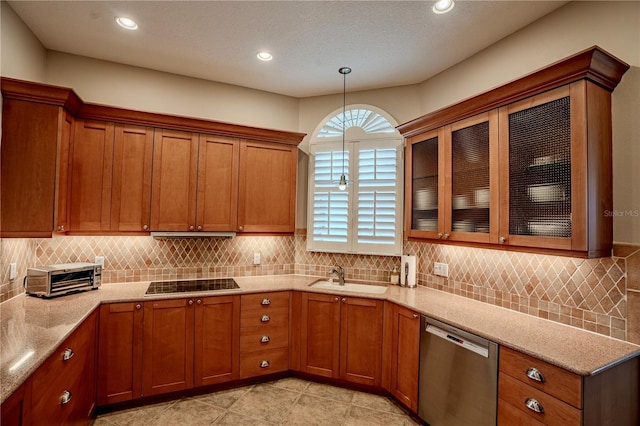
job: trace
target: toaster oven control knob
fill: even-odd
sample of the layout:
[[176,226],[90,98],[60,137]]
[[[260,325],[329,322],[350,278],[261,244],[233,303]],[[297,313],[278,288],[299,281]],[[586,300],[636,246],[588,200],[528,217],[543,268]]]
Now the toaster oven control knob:
[[143,225],[143,230],[147,230],[148,229],[148,225],[144,224],[146,225]]
[[61,405],[65,405],[69,403],[70,402],[72,398],[72,393],[67,390],[65,390],[62,394],[60,398],[60,401]]
[[70,348],[66,348],[63,353],[62,358],[63,361],[66,361],[70,359],[74,356],[74,353],[72,349]]

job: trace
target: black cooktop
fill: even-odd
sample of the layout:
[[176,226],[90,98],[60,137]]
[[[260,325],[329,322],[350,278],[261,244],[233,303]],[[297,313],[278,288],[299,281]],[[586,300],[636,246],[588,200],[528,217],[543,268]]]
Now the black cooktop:
[[221,279],[203,279],[187,280],[161,281],[151,282],[145,294],[147,295],[158,294],[197,292],[223,290],[231,290],[240,288],[233,278],[223,278]]

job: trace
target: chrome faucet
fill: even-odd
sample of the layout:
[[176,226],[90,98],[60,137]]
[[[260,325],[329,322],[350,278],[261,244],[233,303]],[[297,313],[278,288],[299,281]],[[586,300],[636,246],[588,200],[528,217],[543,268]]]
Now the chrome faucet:
[[344,286],[345,282],[344,281],[344,271],[342,267],[340,266],[335,266],[329,270],[329,274],[336,274],[338,278],[340,286]]

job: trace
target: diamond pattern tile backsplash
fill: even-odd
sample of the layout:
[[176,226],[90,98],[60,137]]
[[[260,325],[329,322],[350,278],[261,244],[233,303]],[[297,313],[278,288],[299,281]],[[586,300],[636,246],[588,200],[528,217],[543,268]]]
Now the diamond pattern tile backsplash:
[[[640,246],[625,246],[614,251],[614,256],[600,259],[583,259],[407,241],[403,252],[417,255],[418,261],[418,284],[621,339],[640,335],[640,322],[627,306],[629,290],[635,298],[639,293],[640,283],[635,282],[640,274]],[[400,257],[307,252],[305,235],[291,236],[243,236],[230,239],[204,239],[160,240],[139,236],[56,237],[49,239],[5,239],[0,242],[2,261],[2,280],[0,284],[0,302],[22,293],[22,279],[30,266],[93,260],[97,256],[105,256],[104,283],[191,278],[260,275],[297,274],[328,276],[328,269],[334,265],[344,266],[347,280],[388,281],[390,270],[400,266]],[[447,279],[433,275],[433,265],[435,261],[448,263],[450,274]],[[18,263],[18,278],[9,281],[9,261]],[[258,251],[262,257],[260,265],[253,265],[253,255]],[[629,321],[633,321],[634,332],[628,333]]]

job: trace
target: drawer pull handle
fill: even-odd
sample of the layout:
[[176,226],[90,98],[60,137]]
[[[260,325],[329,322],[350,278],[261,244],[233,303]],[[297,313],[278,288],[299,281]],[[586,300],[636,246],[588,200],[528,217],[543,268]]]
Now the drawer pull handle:
[[74,355],[74,353],[72,349],[70,348],[66,348],[63,353],[62,358],[63,361],[67,361],[73,357]]
[[265,360],[262,360],[260,364],[260,368],[266,368],[270,366],[270,365],[269,361]]
[[270,341],[270,337],[266,335],[264,336],[262,336],[260,342],[263,343],[268,343]]
[[270,320],[270,319],[269,315],[263,315],[261,318],[261,322],[269,322]]
[[538,369],[534,368],[528,368],[526,372],[527,377],[535,381],[540,382],[545,382],[545,378],[544,376]]
[[72,393],[67,390],[65,390],[62,394],[60,398],[60,402],[62,406],[63,405],[67,404],[71,401],[72,397]]
[[525,402],[526,407],[532,411],[536,412],[537,413],[544,413],[544,411],[543,407],[536,399],[532,398],[528,398]]
[[271,303],[270,299],[266,298],[262,300],[261,305],[270,305]]

